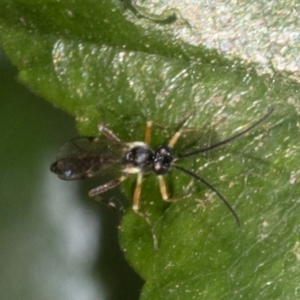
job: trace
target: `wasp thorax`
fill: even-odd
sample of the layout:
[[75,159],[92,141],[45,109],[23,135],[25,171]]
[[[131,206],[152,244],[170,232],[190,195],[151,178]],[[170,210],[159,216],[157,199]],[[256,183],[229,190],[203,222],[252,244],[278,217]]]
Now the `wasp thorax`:
[[134,147],[127,152],[126,153],[124,157],[124,161],[127,166],[127,168],[134,167],[132,168],[137,168],[142,172],[148,172],[151,170],[153,158],[153,152],[149,147],[142,145],[144,146],[138,146]]

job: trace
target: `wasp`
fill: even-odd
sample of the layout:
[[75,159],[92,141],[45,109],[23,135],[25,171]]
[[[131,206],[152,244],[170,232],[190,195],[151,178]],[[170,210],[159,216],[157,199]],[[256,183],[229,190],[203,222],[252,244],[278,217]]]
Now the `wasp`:
[[[150,226],[150,222],[146,215],[140,211],[140,199],[143,177],[145,174],[152,173],[156,174],[158,179],[161,194],[164,201],[174,201],[175,197],[170,199],[164,177],[172,170],[176,169],[200,182],[204,184],[216,194],[224,203],[233,215],[238,226],[240,226],[240,221],[236,212],[224,196],[211,184],[201,176],[191,171],[184,168],[178,164],[180,161],[220,147],[235,140],[248,132],[260,124],[270,116],[274,109],[272,108],[262,117],[238,133],[226,139],[204,148],[181,154],[177,154],[172,151],[174,147],[185,130],[182,126],[171,138],[168,143],[160,146],[154,150],[150,147],[151,132],[154,122],[149,120],[146,124],[145,136],[144,141],[126,142],[121,141],[118,137],[103,124],[98,125],[98,129],[102,135],[101,137],[83,137],[75,138],[66,143],[60,150],[57,156],[57,160],[50,167],[51,171],[57,174],[62,180],[74,180],[89,177],[93,177],[99,174],[104,174],[108,172],[119,173],[119,176],[89,191],[89,196],[93,198],[107,191],[116,187],[129,177],[136,174],[137,178],[136,186],[134,191],[132,209],[139,215],[145,218]],[[157,241],[153,231],[154,245],[157,249]]]

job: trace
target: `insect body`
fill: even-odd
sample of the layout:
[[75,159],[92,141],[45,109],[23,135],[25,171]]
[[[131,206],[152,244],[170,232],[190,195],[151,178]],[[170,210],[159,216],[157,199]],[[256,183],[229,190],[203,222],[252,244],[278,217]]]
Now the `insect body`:
[[[150,226],[150,223],[146,215],[139,211],[139,205],[143,175],[152,172],[158,175],[159,185],[163,200],[168,201],[173,201],[177,199],[169,198],[165,182],[164,177],[171,169],[176,169],[202,182],[215,192],[218,196],[225,204],[234,216],[239,227],[240,224],[239,217],[224,196],[213,186],[203,178],[177,164],[181,160],[222,146],[234,140],[248,132],[269,117],[273,110],[272,109],[260,119],[245,129],[229,138],[208,147],[183,154],[174,154],[173,149],[179,138],[185,130],[181,129],[175,133],[167,145],[163,145],[154,151],[149,147],[153,122],[147,122],[144,142],[123,142],[107,128],[103,124],[99,125],[98,129],[105,136],[96,138],[88,137],[75,138],[64,145],[60,150],[57,157],[57,161],[51,165],[51,170],[58,175],[61,179],[70,180],[92,177],[100,173],[108,172],[121,174],[117,178],[110,181],[93,189],[89,193],[89,197],[95,197],[100,194],[115,187],[133,174],[137,174],[137,181],[135,191],[133,197],[133,210],[139,215],[145,218]],[[155,248],[157,248],[157,243],[155,235],[153,233]]]

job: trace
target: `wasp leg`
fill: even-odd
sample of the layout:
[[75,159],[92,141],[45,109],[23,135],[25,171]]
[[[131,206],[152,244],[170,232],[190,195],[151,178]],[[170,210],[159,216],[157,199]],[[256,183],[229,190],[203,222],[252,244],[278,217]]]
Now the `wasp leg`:
[[183,129],[183,128],[190,118],[192,117],[193,113],[189,113],[180,123],[178,131],[175,133],[169,142],[168,145],[170,148],[173,148],[177,142],[180,136],[184,133],[192,133],[198,131],[195,129]]
[[137,177],[137,180],[135,189],[133,199],[133,209],[135,212],[139,210],[139,204],[140,200],[141,188],[143,178],[143,174],[141,173],[139,173]]
[[162,125],[151,120],[149,121],[147,121],[146,126],[145,132],[145,136],[144,140],[147,145],[149,145],[150,144],[151,136],[152,127],[155,126],[161,129],[162,130],[164,130],[166,127]]
[[114,179],[93,189],[89,191],[89,193],[88,195],[93,198],[100,194],[113,188],[120,184],[122,182],[130,176],[132,174],[125,174],[120,177],[121,178]]
[[145,137],[144,139],[146,144],[148,145],[150,144],[151,134],[152,127],[153,125],[153,121],[147,121],[146,126],[145,133]]
[[[194,133],[199,131],[199,127],[197,130],[197,128],[183,129],[183,127],[187,122],[193,114],[194,113],[190,113],[187,117],[184,118],[182,122],[181,122],[178,130],[173,136],[169,142],[168,145],[170,148],[173,148],[177,142],[180,136],[185,133],[190,134],[190,133]],[[224,118],[210,125],[209,127],[213,127],[220,123],[224,121]]]
[[170,198],[168,195],[166,183],[163,176],[161,175],[158,176],[160,190],[163,200],[167,202],[174,202],[181,199],[186,198],[188,197],[186,196],[179,196]]
[[[163,130],[169,127],[168,126],[164,126],[158,123],[151,120],[146,123],[145,138],[145,143],[149,145],[150,143],[152,127],[155,126],[162,130]],[[187,122],[193,114],[194,113],[190,113],[182,119],[178,125],[179,128],[182,128]],[[186,130],[181,130],[181,132],[190,132],[190,131],[194,132],[196,130],[192,129],[184,129]]]
[[193,133],[199,131],[196,129],[179,129],[173,136],[169,142],[168,145],[171,148],[173,148],[177,142],[180,136],[184,133]]
[[99,124],[98,126],[98,130],[105,135],[108,139],[117,144],[123,145],[124,144],[115,134],[102,124]]
[[169,197],[168,196],[166,184],[164,179],[162,175],[159,175],[158,177],[160,190],[162,197],[164,201],[168,201]]
[[140,200],[141,188],[143,178],[143,174],[141,173],[139,173],[137,179],[137,181],[133,199],[133,207],[132,207],[134,212],[141,217],[146,221],[150,229],[152,235],[154,247],[155,250],[158,250],[158,240],[152,224],[149,217],[146,213],[141,212],[139,209]]

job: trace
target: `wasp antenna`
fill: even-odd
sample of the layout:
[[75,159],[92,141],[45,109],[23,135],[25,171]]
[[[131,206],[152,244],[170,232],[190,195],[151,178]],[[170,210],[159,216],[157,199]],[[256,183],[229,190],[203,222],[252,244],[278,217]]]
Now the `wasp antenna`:
[[178,156],[175,158],[179,159],[193,156],[197,154],[201,153],[217,148],[226,144],[232,141],[245,134],[261,123],[265,120],[273,113],[274,109],[275,108],[271,108],[262,118],[258,120],[248,127],[235,135],[227,139],[205,148],[188,153],[180,155],[176,155]]
[[173,167],[183,172],[200,181],[210,188],[213,192],[214,191],[227,207],[236,219],[237,226],[240,227],[240,220],[237,214],[233,208],[223,195],[212,185],[204,179],[196,174],[180,166],[176,165]]

